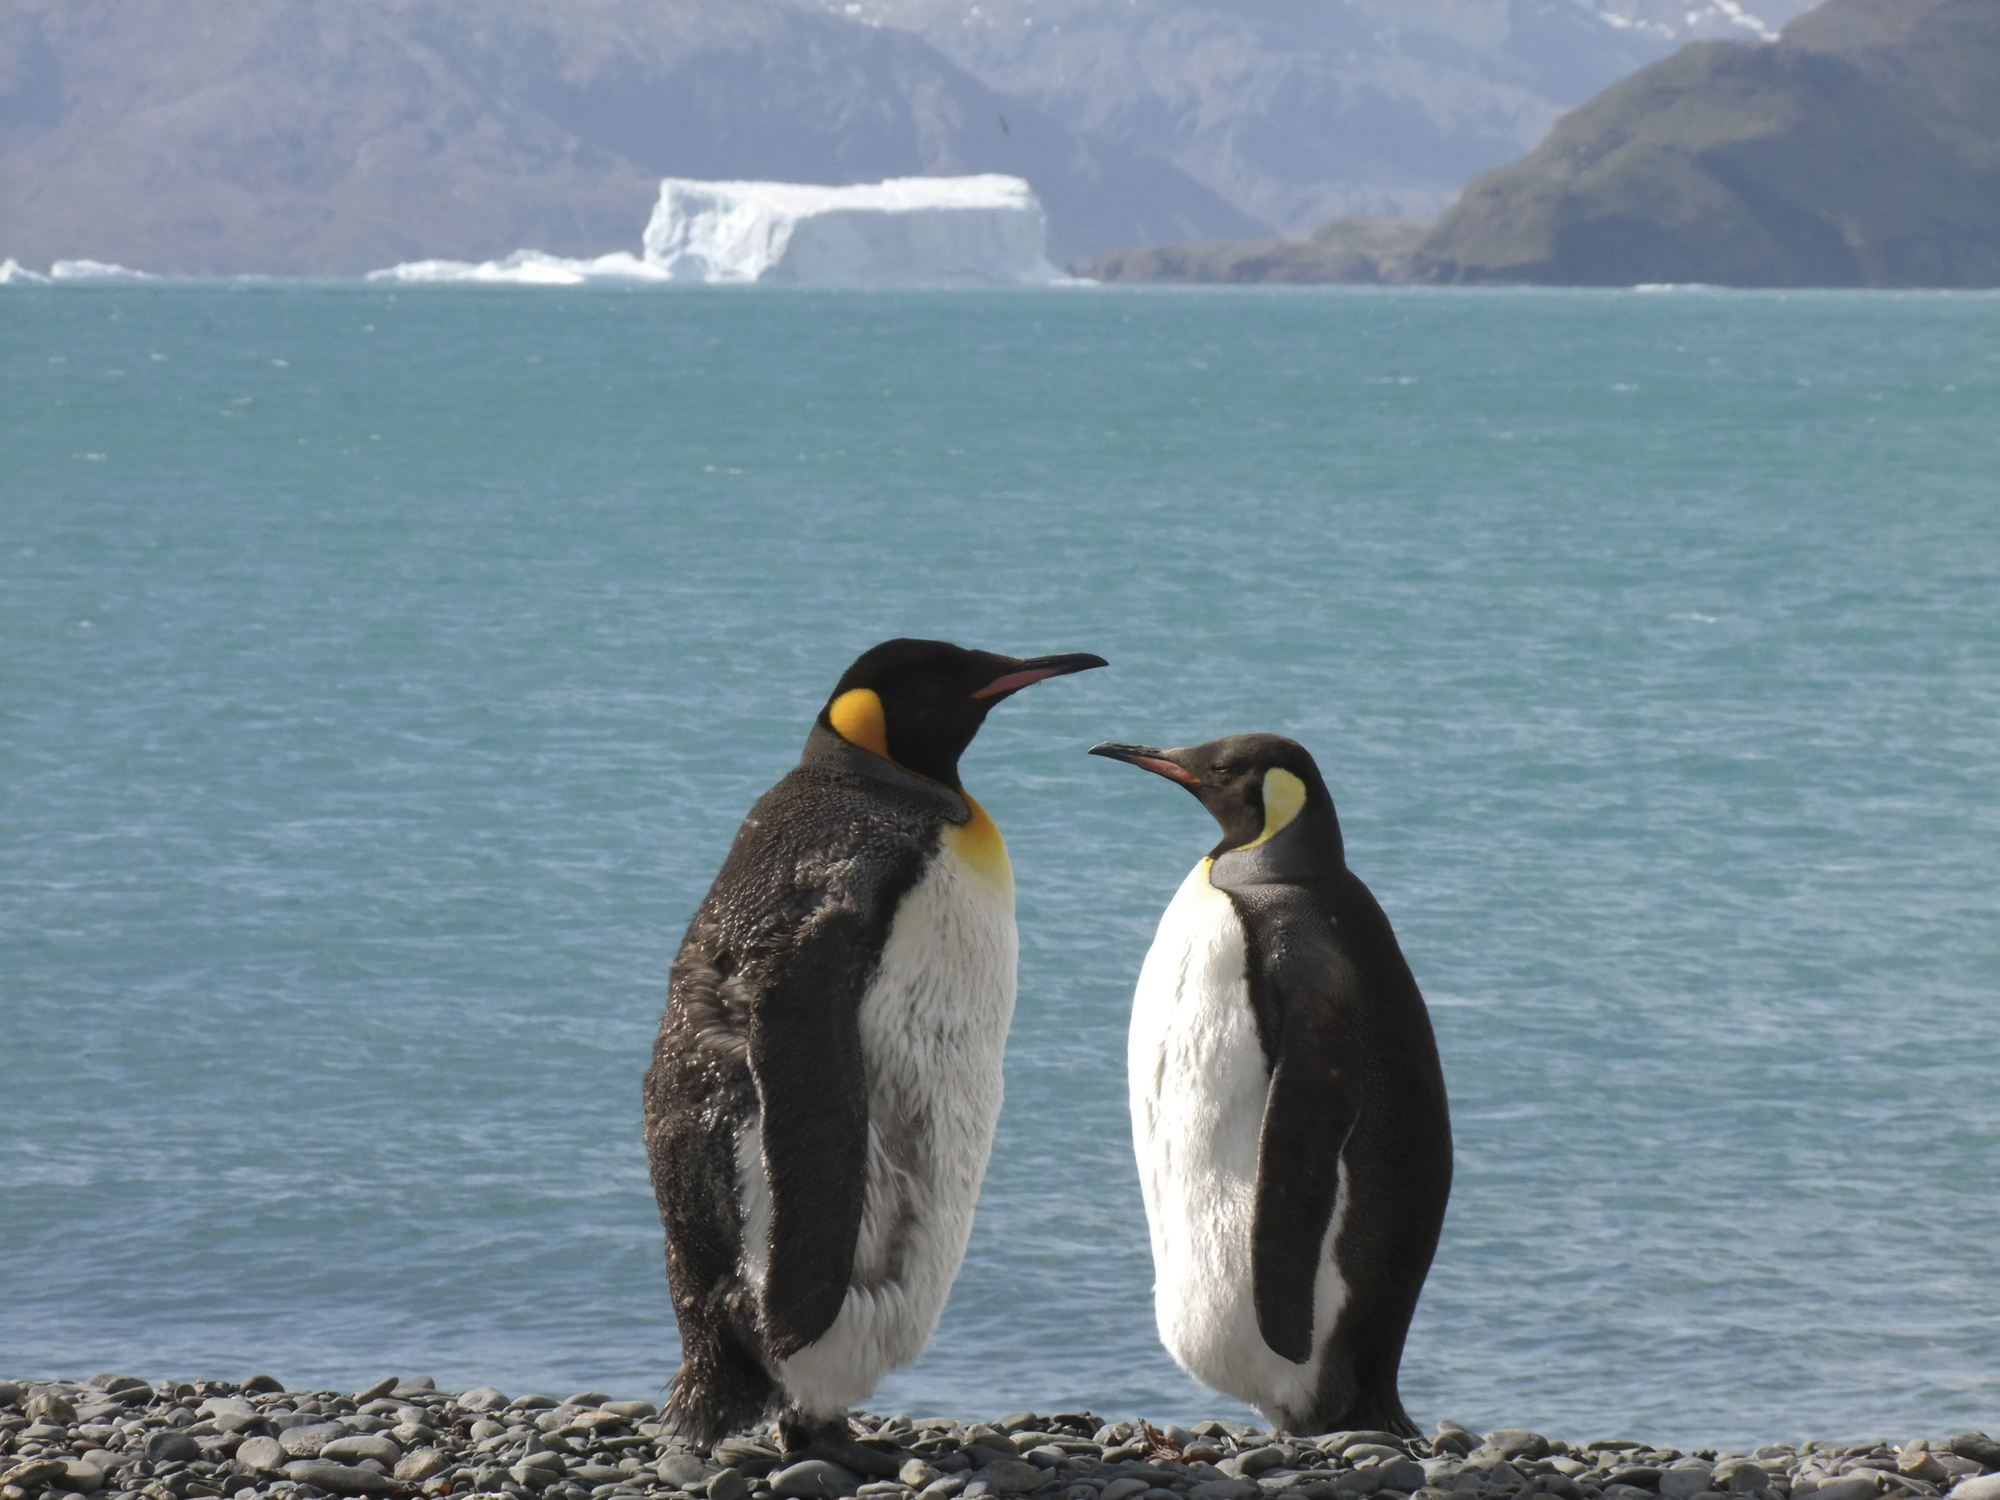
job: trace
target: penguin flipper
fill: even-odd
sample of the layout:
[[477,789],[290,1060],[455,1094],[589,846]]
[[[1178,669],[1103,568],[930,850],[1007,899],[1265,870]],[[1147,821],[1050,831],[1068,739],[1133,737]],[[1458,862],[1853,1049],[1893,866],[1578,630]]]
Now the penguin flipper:
[[1313,1357],[1314,1299],[1323,1241],[1338,1198],[1341,1154],[1359,1113],[1359,1091],[1347,1057],[1338,996],[1325,993],[1328,975],[1352,974],[1338,958],[1331,934],[1310,918],[1281,925],[1284,940],[1268,958],[1262,986],[1265,1003],[1275,1013],[1276,1055],[1261,1126],[1251,1240],[1253,1296],[1260,1334],[1272,1350],[1294,1363],[1305,1364]]
[[784,1360],[818,1340],[832,1326],[848,1291],[863,1213],[868,1155],[868,1108],[858,1013],[882,940],[849,904],[829,903],[794,943],[783,976],[762,995],[751,1033],[750,1066],[760,1105],[763,1155],[771,1206],[767,1267],[761,1301],[762,1322],[768,1353]]

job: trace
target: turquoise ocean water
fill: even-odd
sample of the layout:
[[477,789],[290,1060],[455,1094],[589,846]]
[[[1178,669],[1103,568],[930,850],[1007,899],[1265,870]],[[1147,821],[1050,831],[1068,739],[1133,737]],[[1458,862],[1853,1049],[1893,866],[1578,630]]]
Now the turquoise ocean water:
[[638,1087],[677,939],[749,802],[787,767],[839,670],[873,640],[908,632],[1016,653],[1097,650],[1115,665],[1008,702],[967,757],[965,776],[1011,839],[1024,950],[1004,1118],[970,1254],[930,1356],[884,1384],[879,1410],[1240,1414],[1186,1380],[1159,1349],[1123,1100],[1124,1007],[1158,910],[1214,834],[1194,800],[1083,748],[1269,728],[1312,747],[1339,801],[1352,862],[1387,907],[1434,1014],[1453,1100],[1459,1170],[1444,1238],[1405,1356],[1404,1396],[1418,1419],[1719,1443],[2000,1429],[2000,296],[1377,290],[884,293],[243,285],[0,289],[0,1374],[249,1375],[355,1387],[389,1371],[522,1390],[657,1393],[677,1347],[638,1132]]

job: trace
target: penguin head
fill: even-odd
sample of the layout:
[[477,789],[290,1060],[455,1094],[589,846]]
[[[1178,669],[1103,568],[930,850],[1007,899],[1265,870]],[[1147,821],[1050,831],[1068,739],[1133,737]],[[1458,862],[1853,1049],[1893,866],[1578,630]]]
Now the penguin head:
[[957,762],[995,705],[1021,689],[1044,679],[1109,665],[1103,658],[1086,652],[1023,659],[965,648],[941,641],[900,638],[881,643],[860,655],[843,675],[816,722],[844,739],[929,779],[958,790]]
[[1266,732],[1226,737],[1195,746],[1170,749],[1115,743],[1098,744],[1088,753],[1125,761],[1185,786],[1206,807],[1222,829],[1223,837],[1210,856],[1315,838],[1322,843],[1329,833],[1337,859],[1341,841],[1332,799],[1310,753],[1296,741]]

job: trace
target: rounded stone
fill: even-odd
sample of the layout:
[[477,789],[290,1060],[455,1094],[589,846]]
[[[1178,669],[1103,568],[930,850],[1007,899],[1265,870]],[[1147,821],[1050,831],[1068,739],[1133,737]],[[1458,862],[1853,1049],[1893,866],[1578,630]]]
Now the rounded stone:
[[1425,1486],[1426,1478],[1422,1465],[1410,1457],[1399,1457],[1393,1461],[1382,1464],[1378,1470],[1381,1476],[1381,1488],[1409,1494]]
[[1262,1490],[1254,1480],[1225,1478],[1196,1482],[1188,1491],[1189,1500],[1258,1500]]
[[446,1454],[435,1448],[419,1448],[402,1457],[394,1466],[393,1477],[400,1482],[411,1483],[420,1483],[433,1477],[450,1466],[451,1460]]
[[1238,1455],[1235,1460],[1238,1471],[1247,1478],[1286,1464],[1292,1456],[1285,1448],[1271,1445],[1250,1449]]
[[745,1500],[750,1493],[750,1484],[742,1472],[734,1468],[723,1468],[709,1478],[707,1489],[708,1500]]
[[1690,1464],[1677,1464],[1662,1473],[1658,1482],[1658,1493],[1667,1500],[1693,1500],[1693,1496],[1709,1491],[1711,1471],[1707,1464],[1698,1461]]
[[2000,1472],[1962,1480],[1948,1492],[1949,1500],[2000,1500]]
[[156,1432],[147,1440],[144,1452],[145,1458],[152,1463],[175,1462],[191,1462],[202,1458],[201,1444],[192,1436],[175,1428]]
[[52,1392],[44,1392],[28,1398],[23,1408],[24,1414],[33,1422],[43,1422],[67,1426],[77,1420],[76,1410],[70,1402],[61,1396]]
[[0,1485],[26,1490],[43,1488],[51,1481],[64,1473],[65,1465],[62,1459],[35,1458],[22,1461],[0,1472]]
[[287,1456],[278,1440],[267,1436],[254,1436],[245,1439],[238,1448],[234,1456],[238,1463],[258,1471],[275,1472],[281,1469],[287,1460]]
[[392,1466],[401,1460],[404,1452],[394,1440],[379,1434],[346,1436],[323,1444],[319,1453],[320,1457],[338,1462],[355,1463],[368,1459]]
[[769,1479],[772,1495],[779,1500],[835,1500],[839,1497],[855,1495],[862,1481],[847,1470],[826,1460],[808,1459],[773,1472]]
[[990,1492],[1002,1494],[1023,1494],[1039,1488],[1044,1482],[1043,1472],[1033,1464],[1018,1458],[998,1458],[981,1466],[977,1472],[977,1477],[986,1481]]
[[316,1459],[302,1459],[289,1462],[283,1470],[284,1476],[300,1484],[309,1485],[332,1494],[344,1496],[383,1495],[395,1488],[395,1481],[387,1476],[368,1470]]
[[654,1471],[663,1483],[676,1490],[693,1490],[710,1476],[710,1468],[699,1456],[691,1453],[680,1452],[664,1455],[655,1466]]
[[286,1427],[280,1433],[279,1441],[285,1452],[296,1459],[316,1458],[326,1444],[340,1440],[349,1434],[341,1423],[310,1419],[306,1424]]

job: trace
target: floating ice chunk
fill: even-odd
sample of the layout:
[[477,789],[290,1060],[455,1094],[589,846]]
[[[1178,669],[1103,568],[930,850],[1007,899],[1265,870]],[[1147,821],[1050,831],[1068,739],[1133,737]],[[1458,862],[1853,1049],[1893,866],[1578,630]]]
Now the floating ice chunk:
[[531,250],[519,250],[501,260],[476,263],[446,260],[428,260],[405,263],[367,273],[367,280],[412,283],[450,283],[571,286],[597,281],[637,281],[656,282],[668,279],[668,274],[627,252],[616,252],[591,259],[566,259]]
[[990,174],[958,178],[906,178],[846,187],[764,182],[715,182],[667,178],[644,235],[646,260],[676,281],[837,285],[1044,284],[1064,279],[1045,257],[1046,220],[1029,183],[1017,177]]
[[157,279],[149,273],[135,270],[120,265],[87,259],[54,261],[49,273],[49,278],[56,281],[71,280],[136,280]]
[[46,284],[50,278],[21,266],[16,259],[9,257],[0,261],[0,286],[15,283]]

